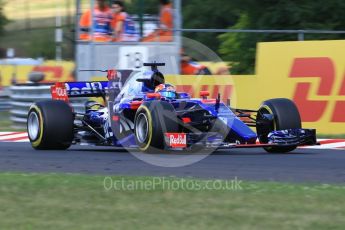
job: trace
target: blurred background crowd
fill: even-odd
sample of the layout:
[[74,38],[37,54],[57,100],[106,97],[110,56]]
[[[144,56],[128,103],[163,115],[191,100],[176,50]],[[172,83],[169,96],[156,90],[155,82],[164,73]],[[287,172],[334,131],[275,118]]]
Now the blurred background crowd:
[[[56,58],[56,41],[60,42],[63,60],[75,60],[75,54],[74,45],[78,39],[87,41],[91,32],[95,35],[93,40],[100,40],[116,42],[127,41],[137,41],[150,42],[159,41],[168,42],[173,40],[174,1],[162,0],[122,0],[117,1],[97,0],[93,1],[93,6],[90,0],[53,0],[49,1],[39,0],[0,0],[0,58],[6,58],[9,48],[13,48],[17,57],[43,58],[49,60]],[[345,2],[341,0],[334,0],[330,2],[305,0],[274,1],[270,0],[257,1],[253,0],[188,0],[181,2],[182,29],[215,29],[215,32],[209,31],[182,31],[182,35],[200,42],[208,47],[221,57],[231,68],[231,74],[253,74],[255,67],[255,55],[257,42],[266,41],[294,41],[301,38],[297,32],[269,32],[264,30],[315,30],[316,32],[303,34],[302,40],[344,39],[344,33],[327,33],[323,31],[342,31],[345,27],[345,20],[344,16]],[[91,16],[103,18],[102,20],[108,20],[105,27],[90,28]],[[202,64],[194,62],[189,68],[184,68],[187,74],[204,68]],[[215,68],[209,67],[206,73],[220,74],[228,71],[223,68]],[[181,50],[181,59],[184,61],[193,59],[193,53]],[[258,30],[255,32],[234,32],[220,31],[225,29],[236,30]],[[56,28],[62,28],[61,39],[57,39]],[[80,31],[76,31],[77,25],[81,26]],[[197,67],[192,71],[193,65]]]

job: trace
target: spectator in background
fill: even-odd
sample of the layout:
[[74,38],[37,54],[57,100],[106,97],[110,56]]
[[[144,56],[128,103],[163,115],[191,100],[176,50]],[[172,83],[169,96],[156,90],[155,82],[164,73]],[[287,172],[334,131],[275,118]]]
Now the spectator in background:
[[113,29],[113,41],[117,42],[128,41],[138,41],[138,34],[136,30],[134,21],[131,18],[125,11],[125,7],[123,1],[117,0],[118,1],[113,1],[112,5],[113,15],[113,19],[111,24]]
[[207,67],[192,60],[192,58],[186,54],[184,53],[186,52],[182,51],[181,56],[181,71],[182,75],[213,75]]
[[161,4],[160,13],[160,19],[159,28],[147,36],[142,39],[143,42],[153,42],[157,41],[162,42],[169,42],[173,41],[173,30],[172,32],[173,26],[173,9],[172,5],[169,0],[160,0],[160,6]]
[[[80,39],[88,41],[91,40],[98,42],[108,42],[112,40],[112,31],[111,27],[112,15],[112,11],[106,3],[106,0],[97,0],[97,4],[93,10],[93,24],[92,21],[92,14],[91,10],[86,10],[81,17],[79,22],[81,30],[80,35]],[[93,29],[93,34],[90,35],[91,29],[91,25]]]

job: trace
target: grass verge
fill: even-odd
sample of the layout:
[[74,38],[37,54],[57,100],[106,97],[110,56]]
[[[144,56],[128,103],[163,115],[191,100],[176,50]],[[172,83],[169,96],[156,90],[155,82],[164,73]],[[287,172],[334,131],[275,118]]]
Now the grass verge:
[[7,111],[0,111],[0,132],[15,131],[17,132],[26,131],[25,129],[16,129],[12,127],[12,123],[10,119],[10,113]]
[[[299,229],[342,229],[345,224],[345,186],[329,185],[312,185],[259,182],[242,182],[237,189],[223,190],[225,189],[201,190],[192,187],[198,185],[203,188],[209,186],[225,186],[229,181],[212,181],[170,178],[164,178],[166,182],[157,183],[163,178],[141,177],[110,177],[106,183],[108,190],[104,188],[105,177],[101,176],[70,175],[60,174],[25,174],[3,173],[0,176],[0,229],[6,229],[173,229]],[[135,190],[135,185],[146,185]],[[108,189],[116,183],[117,188]],[[147,187],[147,181],[152,185]],[[157,185],[153,186],[155,180]]]
[[1,111],[0,114],[0,132],[11,131],[15,131],[11,126],[12,123],[11,122],[9,118],[9,112]]
[[[16,56],[19,57],[30,57],[34,58],[43,57],[47,59],[54,59],[56,46],[55,41],[55,27],[45,27],[47,28],[33,29],[28,31],[26,30],[20,30],[6,31],[4,35],[0,37],[1,48],[15,48]],[[69,59],[73,58],[73,45],[70,41],[65,39],[62,45],[63,56],[65,59]],[[63,27],[64,35],[65,35],[73,40],[73,34],[70,32],[68,27]]]

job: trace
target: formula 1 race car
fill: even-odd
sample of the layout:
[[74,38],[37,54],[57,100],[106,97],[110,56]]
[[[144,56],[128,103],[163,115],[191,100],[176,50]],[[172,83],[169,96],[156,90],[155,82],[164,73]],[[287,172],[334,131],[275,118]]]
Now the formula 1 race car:
[[[51,87],[52,99],[34,103],[29,110],[27,124],[28,135],[33,148],[38,149],[67,149],[73,144],[84,144],[130,148],[136,148],[144,152],[156,152],[176,150],[197,151],[209,148],[233,148],[262,147],[269,152],[289,152],[301,145],[316,145],[316,129],[302,129],[300,116],[297,108],[291,100],[282,98],[264,101],[258,110],[236,109],[222,102],[219,93],[216,99],[208,99],[209,93],[205,91],[200,92],[200,98],[193,98],[186,92],[177,92],[174,86],[166,83],[163,75],[158,69],[158,65],[163,67],[164,63],[147,63],[143,65],[151,67],[151,71],[134,72],[124,81],[120,71],[110,70],[106,72],[109,81],[93,82],[77,82],[57,83]],[[69,103],[69,99],[75,97],[96,97],[103,98],[105,104],[90,99],[86,102],[84,112],[75,112]],[[251,129],[256,127],[256,133]]]

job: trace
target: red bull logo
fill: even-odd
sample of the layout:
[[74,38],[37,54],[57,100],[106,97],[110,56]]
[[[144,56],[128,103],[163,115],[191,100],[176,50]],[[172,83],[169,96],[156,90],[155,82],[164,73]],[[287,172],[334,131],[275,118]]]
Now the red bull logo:
[[169,146],[173,148],[185,148],[187,145],[187,141],[186,134],[184,133],[166,133],[167,138],[168,136],[169,142]]

